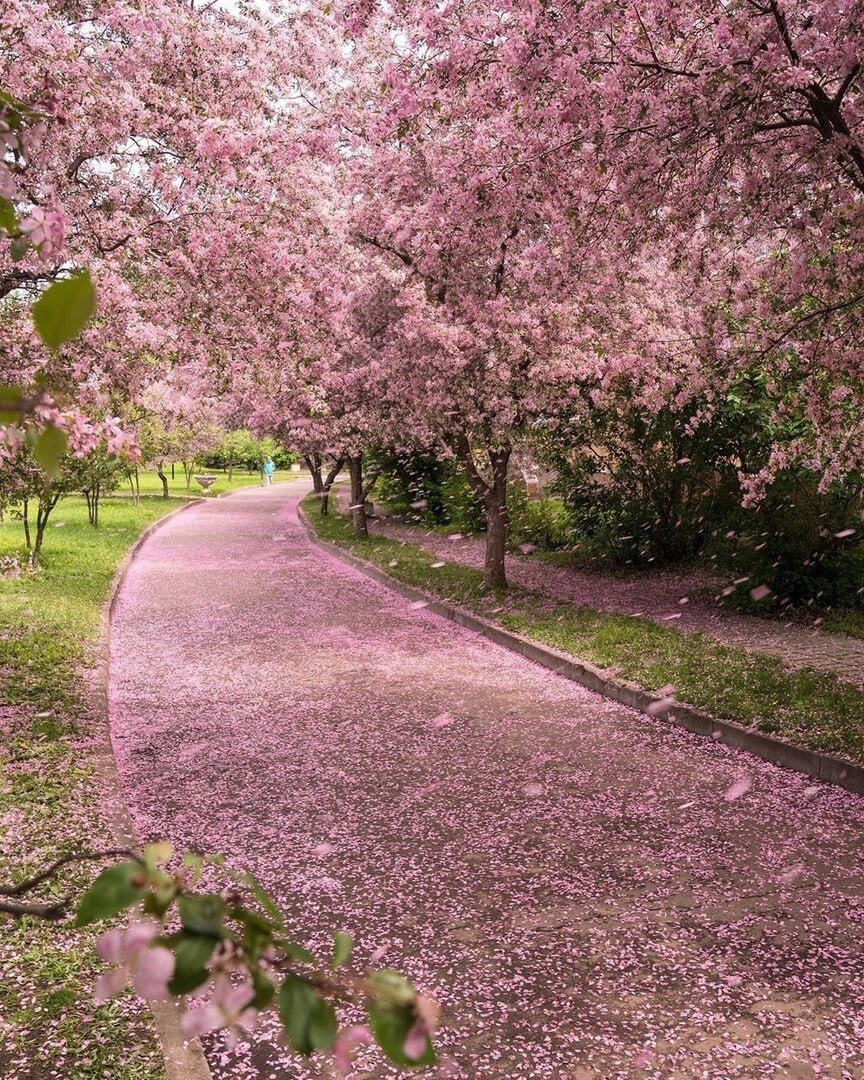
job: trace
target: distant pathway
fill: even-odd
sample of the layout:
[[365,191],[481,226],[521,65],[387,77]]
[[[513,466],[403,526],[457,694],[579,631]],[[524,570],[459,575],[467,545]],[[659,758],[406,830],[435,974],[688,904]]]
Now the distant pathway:
[[[508,578],[514,583],[565,602],[584,604],[601,611],[639,614],[686,632],[702,631],[726,645],[764,652],[781,658],[790,668],[811,667],[836,674],[840,678],[864,689],[864,640],[841,634],[820,632],[818,628],[733,612],[704,597],[706,591],[719,592],[718,579],[704,569],[672,570],[626,575],[596,573],[552,565],[531,555],[511,555],[508,561]],[[385,518],[371,521],[371,532],[420,545],[436,555],[463,565],[482,568],[484,561],[484,538],[469,537],[452,540],[440,534]],[[339,496],[347,504],[347,493]]]
[[[181,513],[148,541],[133,564],[120,597],[113,629],[111,691],[113,737],[124,785],[141,836],[222,853],[259,874],[298,918],[298,935],[325,946],[327,931],[341,927],[356,933],[360,960],[378,949],[445,1004],[441,1049],[455,1061],[452,1074],[476,1080],[511,1078],[735,1080],[782,1077],[864,1078],[864,986],[861,943],[864,926],[864,800],[663,725],[605,700],[410,604],[308,544],[295,517],[298,485],[250,489]],[[206,1047],[216,1078],[276,1080],[324,1076],[321,1065],[297,1063],[264,1029],[253,1044],[230,1052],[216,1039]],[[393,1076],[372,1053],[355,1076]],[[723,795],[744,775],[754,786],[734,802]],[[454,718],[446,727],[430,723],[445,712]]]

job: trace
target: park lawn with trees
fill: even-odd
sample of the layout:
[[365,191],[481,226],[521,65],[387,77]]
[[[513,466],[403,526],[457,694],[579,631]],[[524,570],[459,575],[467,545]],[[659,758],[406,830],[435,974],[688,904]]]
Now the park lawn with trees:
[[[188,492],[182,469],[179,463],[175,467],[173,479],[171,475],[170,464],[166,466],[165,474],[168,480],[169,498],[183,498],[204,496],[204,493],[194,478],[195,474],[214,475],[218,478],[210,490],[214,496],[243,488],[262,484],[260,472],[249,473],[245,470],[234,470],[233,475],[229,478],[227,470],[203,468],[194,470]],[[138,482],[142,498],[162,497],[163,493],[162,481],[154,471],[147,469],[139,469]],[[274,483],[291,481],[300,478],[289,470],[277,470],[274,476]],[[125,497],[132,494],[130,482],[124,480],[116,494]]]
[[[103,744],[105,717],[94,711],[88,679],[99,637],[103,607],[122,557],[146,527],[177,508],[177,503],[148,498],[136,507],[128,499],[105,498],[100,528],[90,526],[84,498],[71,496],[61,501],[49,529],[39,573],[0,576],[0,711],[4,736],[0,753],[0,816],[4,823],[0,845],[0,882],[11,884],[70,850],[115,848],[104,818],[103,784],[95,770],[93,747]],[[26,1067],[33,1045],[42,1047],[43,1065],[83,1080],[111,1075],[123,1080],[162,1080],[165,1067],[146,1011],[135,1002],[92,1004],[92,986],[103,965],[93,950],[97,935],[92,928],[59,927],[32,917],[4,925],[0,953],[6,970],[16,972],[0,986],[0,1009],[6,1022],[0,1029],[0,1057],[9,1069]],[[7,516],[0,526],[0,561],[15,558],[26,563],[21,524]],[[49,898],[84,889],[92,878],[91,867],[73,867],[60,885],[46,888]]]
[[780,660],[748,650],[723,646],[703,633],[683,633],[645,618],[601,612],[590,607],[556,603],[520,587],[489,591],[481,571],[450,562],[416,545],[379,536],[356,537],[349,514],[333,509],[323,516],[314,492],[302,501],[307,517],[318,536],[351,552],[398,580],[468,609],[527,638],[545,644],[604,669],[609,669],[653,694],[672,684],[676,699],[713,715],[779,737],[799,746],[841,756],[857,763],[864,763],[864,692],[832,675],[810,670],[788,671]]

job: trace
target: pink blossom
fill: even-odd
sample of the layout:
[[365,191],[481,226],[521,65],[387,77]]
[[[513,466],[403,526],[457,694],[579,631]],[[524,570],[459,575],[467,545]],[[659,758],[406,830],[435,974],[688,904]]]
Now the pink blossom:
[[246,982],[233,987],[227,977],[220,975],[216,981],[210,998],[204,1006],[187,1011],[180,1020],[184,1031],[190,1035],[204,1035],[220,1029],[227,1029],[227,1042],[229,1047],[233,1047],[255,1028],[258,1020],[258,1012],[250,1005],[255,995],[251,985]]
[[146,1000],[166,1000],[169,996],[167,984],[174,972],[174,956],[168,948],[151,944],[161,930],[155,923],[141,922],[132,925],[126,930],[112,929],[100,936],[96,947],[98,955],[109,964],[117,965],[99,977],[94,992],[94,999],[99,1005],[120,992],[131,982],[134,993]]
[[353,1057],[357,1049],[363,1046],[372,1045],[374,1041],[371,1033],[367,1027],[362,1025],[356,1025],[340,1032],[332,1049],[332,1061],[338,1073],[342,1076],[347,1076],[350,1071]]

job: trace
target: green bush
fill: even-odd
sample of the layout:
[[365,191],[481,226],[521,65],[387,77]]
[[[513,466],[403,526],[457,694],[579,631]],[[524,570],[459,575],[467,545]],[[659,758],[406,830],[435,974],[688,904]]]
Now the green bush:
[[[817,476],[802,471],[781,473],[760,504],[752,509],[732,507],[724,531],[712,539],[708,546],[718,562],[736,578],[747,577],[726,600],[734,607],[747,608],[754,606],[749,590],[756,585],[767,585],[773,595],[755,605],[758,610],[775,607],[856,609],[864,606],[864,531],[861,527],[861,485],[853,481],[819,493]],[[851,529],[857,530],[850,536],[836,536]]]
[[382,456],[378,459],[381,469],[376,498],[391,512],[400,515],[410,522],[431,527],[447,527],[460,532],[471,533],[485,527],[482,504],[477,498],[463,472],[456,462],[427,454],[412,453]]
[[574,541],[574,526],[572,516],[563,500],[553,497],[543,497],[533,501],[524,496],[524,485],[512,484],[509,511],[511,530],[511,540],[513,544],[530,543],[545,551],[560,550],[572,545]]

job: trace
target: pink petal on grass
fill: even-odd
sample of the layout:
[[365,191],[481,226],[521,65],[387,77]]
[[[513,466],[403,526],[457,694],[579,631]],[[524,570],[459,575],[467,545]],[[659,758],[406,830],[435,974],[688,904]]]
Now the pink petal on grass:
[[851,528],[847,528],[838,532],[834,534],[835,538],[840,539],[844,539],[854,535],[856,530]]
[[315,857],[320,858],[324,858],[334,853],[336,850],[335,845],[325,842],[314,847],[312,852]]
[[544,786],[538,783],[528,783],[523,786],[522,790],[525,795],[529,797],[536,797],[544,795]]
[[120,964],[125,957],[125,952],[123,946],[123,932],[118,929],[112,929],[102,934],[96,944],[96,951],[99,957],[104,961],[111,964]]
[[444,561],[438,561],[431,564],[431,568],[441,568],[447,565]]
[[127,966],[120,966],[103,973],[98,979],[94,987],[93,1000],[98,1005],[103,1004],[116,995],[123,991],[128,982],[129,972]]
[[444,713],[432,719],[431,726],[436,729],[442,729],[452,724],[455,719],[450,713]]
[[410,609],[414,610],[418,610],[424,608],[428,606],[428,602],[426,601],[413,602],[413,603],[409,605]]
[[522,554],[527,555],[533,553],[536,549],[536,545],[529,543],[525,543],[520,545],[519,549]]
[[755,602],[761,601],[771,594],[772,590],[768,586],[763,584],[755,587],[751,589],[749,594],[752,600]]

